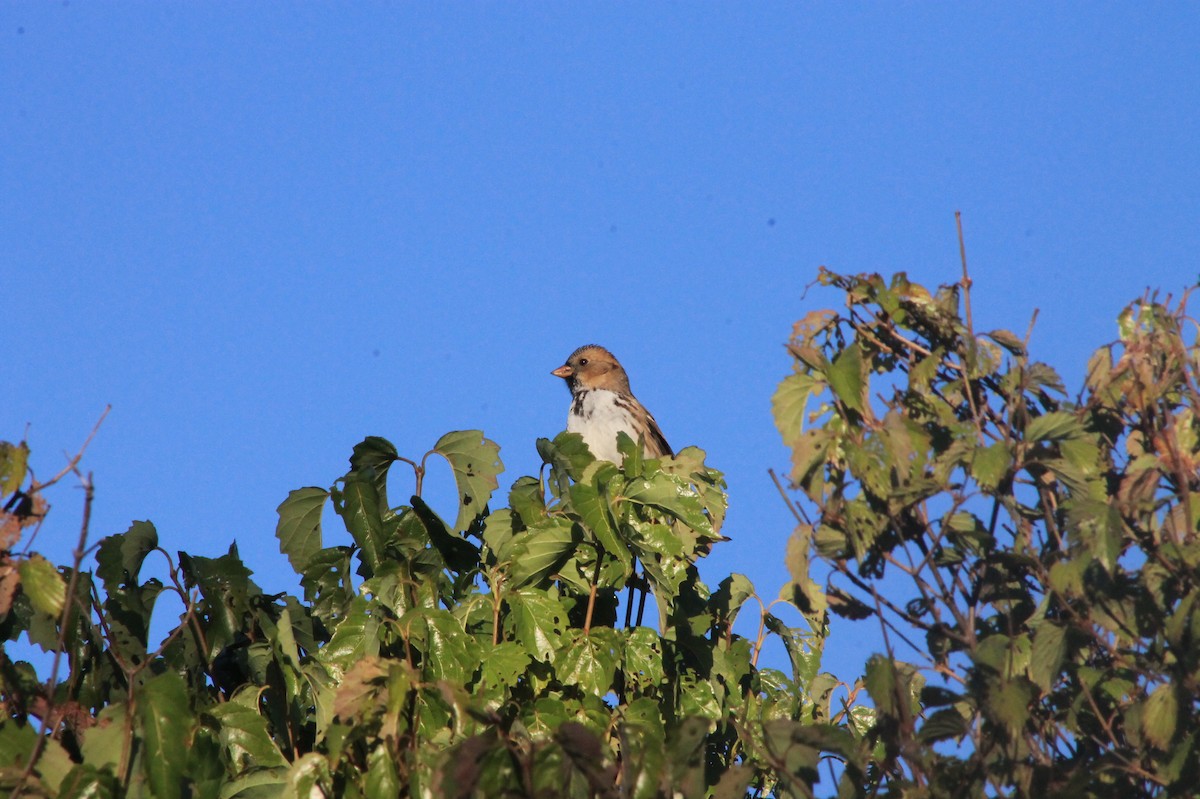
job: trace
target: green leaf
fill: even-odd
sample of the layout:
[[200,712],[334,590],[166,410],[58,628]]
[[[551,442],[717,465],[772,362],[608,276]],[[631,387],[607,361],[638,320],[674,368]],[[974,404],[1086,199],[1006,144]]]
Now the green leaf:
[[1156,747],[1164,750],[1168,748],[1177,728],[1179,715],[1179,704],[1174,687],[1170,684],[1161,684],[1156,687],[1145,702],[1145,710],[1142,716],[1142,730],[1148,740]]
[[663,652],[663,642],[656,631],[647,627],[637,627],[628,631],[624,652],[623,672],[626,680],[644,691],[657,688],[666,680]]
[[[9,779],[19,773],[29,761],[38,740],[38,734],[32,724],[22,724],[7,718],[0,725],[0,786],[10,786]],[[65,790],[70,785],[63,785],[74,765],[70,756],[58,741],[51,738],[44,742],[42,752],[35,766],[34,777],[40,777],[46,787],[56,791],[62,784]],[[43,795],[41,791],[36,790],[29,793],[35,796]],[[35,780],[30,787],[37,785]]]
[[440,438],[432,451],[441,455],[449,461],[457,484],[460,504],[455,529],[460,531],[465,530],[475,518],[484,512],[492,493],[498,486],[497,476],[504,468],[499,456],[499,445],[488,439],[478,429],[448,433]]
[[556,675],[564,684],[576,686],[584,692],[601,698],[612,689],[618,658],[616,632],[610,628],[596,628],[587,633],[577,629],[574,638],[559,650],[555,659]]
[[989,446],[978,448],[973,451],[971,462],[971,474],[979,485],[994,492],[1012,465],[1012,455],[1006,442],[998,441]]
[[474,672],[483,655],[476,639],[465,631],[460,621],[447,610],[420,608],[402,618],[401,625],[412,615],[418,615],[425,620],[424,637],[417,637],[418,645],[422,645],[425,658],[422,665],[427,677],[434,680],[447,680],[456,684],[465,684]]
[[396,760],[385,742],[380,742],[368,757],[368,766],[365,777],[364,794],[365,799],[393,799],[401,794],[401,784],[396,767]]
[[810,397],[824,389],[825,383],[809,375],[796,373],[784,378],[777,387],[772,398],[772,412],[775,424],[786,444],[790,445],[803,431],[805,410]]
[[524,476],[519,478],[514,482],[509,494],[509,504],[512,512],[516,514],[525,525],[533,524],[546,516],[546,505],[542,484],[537,478],[530,476]]
[[304,573],[312,559],[322,548],[321,519],[324,506],[330,494],[324,489],[313,487],[304,487],[290,492],[286,500],[277,507],[278,519],[276,533],[281,552],[286,555],[296,573]]
[[1033,419],[1026,428],[1025,433],[1026,440],[1030,441],[1055,440],[1083,435],[1084,431],[1082,424],[1075,414],[1063,411],[1053,411]]
[[[332,796],[332,781],[327,760],[321,753],[311,752],[293,761],[285,776],[276,771],[264,771],[252,773],[248,778],[255,780],[249,785],[262,790],[253,792],[246,791],[246,797],[287,797],[287,799],[309,799]],[[222,799],[229,799],[230,790],[222,790]],[[242,793],[231,794],[242,799]]]
[[343,519],[348,531],[361,551],[364,564],[369,574],[378,569],[383,558],[387,535],[381,514],[378,490],[372,478],[352,471],[345,477],[341,486],[333,491],[334,508]]
[[211,706],[206,712],[219,722],[219,741],[225,754],[233,766],[235,773],[241,773],[253,767],[267,767],[286,766],[287,762],[270,735],[266,720],[252,707],[234,701]]
[[[533,659],[522,644],[514,641],[502,641],[490,649],[483,660],[481,674],[484,685],[489,686],[501,685],[508,687],[515,686],[524,675]],[[547,659],[553,648],[548,637],[543,637],[542,641],[547,645]],[[521,633],[522,637],[531,633],[534,640],[538,638],[537,633],[527,629]]]
[[154,796],[163,799],[173,799],[184,796],[187,762],[194,721],[188,702],[186,683],[174,672],[165,672],[148,680],[141,688],[137,709],[145,750],[142,760],[148,782]]
[[821,648],[813,645],[813,634],[802,632],[785,624],[777,617],[769,613],[764,616],[765,627],[774,634],[779,636],[783,642],[793,669],[793,678],[798,687],[805,689],[809,686],[819,670],[822,653]]
[[1022,677],[1000,681],[999,687],[988,692],[986,702],[992,716],[1006,726],[1011,734],[1018,734],[1029,720],[1031,703],[1034,699],[1033,685]]
[[58,799],[111,799],[118,796],[118,782],[111,770],[102,770],[91,764],[86,763],[74,766],[64,779],[59,789]]
[[1030,667],[1030,678],[1045,692],[1049,692],[1054,686],[1067,653],[1066,631],[1064,627],[1045,621],[1037,627],[1033,637]]
[[97,554],[97,575],[101,577],[107,591],[111,594],[122,586],[133,586],[138,584],[138,575],[147,555],[158,547],[157,533],[153,524],[148,521],[135,521],[125,533],[107,537],[101,541]]
[[959,711],[953,708],[944,708],[932,714],[922,725],[918,735],[919,739],[924,742],[929,743],[950,738],[957,738],[965,734],[968,730],[967,721]]
[[367,657],[379,655],[379,619],[370,613],[370,604],[366,598],[357,595],[351,601],[344,614],[339,619],[327,644],[320,649],[316,657],[330,669],[339,675],[350,669],[353,665]]
[[43,557],[35,554],[19,562],[18,567],[22,589],[35,610],[56,619],[61,615],[65,604],[66,592],[66,584],[56,567]]
[[0,441],[0,498],[6,497],[18,490],[23,483],[26,473],[29,449],[26,443],[22,442],[15,445],[5,441]]
[[631,560],[627,547],[617,536],[612,511],[608,497],[608,483],[622,474],[614,464],[604,461],[594,461],[585,470],[580,480],[569,488],[572,505],[584,524],[593,532],[605,551],[627,563]]
[[856,340],[842,351],[828,369],[827,376],[831,389],[840,401],[848,408],[863,415],[867,402],[867,388],[866,371],[861,349]]
[[508,610],[503,622],[506,640],[512,641],[534,658],[548,662],[555,651],[560,648],[564,632],[567,627],[567,612],[560,600],[544,591],[529,589],[521,589],[509,593],[506,600]]
[[1019,356],[1025,354],[1025,346],[1021,339],[1017,338],[1015,334],[1007,330],[994,330],[984,334],[1013,354]]
[[411,500],[412,506],[411,510],[423,524],[432,544],[442,556],[447,566],[452,570],[460,573],[474,570],[479,567],[479,548],[467,540],[449,532],[442,521],[419,496],[413,496]]
[[512,537],[499,554],[500,560],[509,562],[509,585],[514,588],[538,583],[556,573],[575,550],[581,537],[571,520],[560,517],[552,517]]
[[895,715],[898,709],[897,700],[898,691],[896,667],[891,659],[880,655],[873,655],[867,660],[864,678],[865,686],[877,710],[884,715]]
[[379,436],[369,436],[354,447],[350,460],[351,471],[369,473],[373,475],[379,496],[386,499],[387,476],[390,466],[400,458],[399,453],[391,442]]
[[650,478],[641,478],[630,480],[625,490],[625,498],[635,503],[656,508],[681,520],[704,538],[712,540],[718,537],[713,531],[711,522],[704,512],[696,490],[685,480],[677,476],[661,472]]

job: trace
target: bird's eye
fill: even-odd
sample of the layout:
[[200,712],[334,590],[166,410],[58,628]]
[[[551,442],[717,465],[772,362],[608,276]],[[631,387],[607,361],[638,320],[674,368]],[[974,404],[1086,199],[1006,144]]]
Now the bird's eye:
[[581,358],[579,362],[580,366],[586,366],[588,363],[588,359],[586,358]]

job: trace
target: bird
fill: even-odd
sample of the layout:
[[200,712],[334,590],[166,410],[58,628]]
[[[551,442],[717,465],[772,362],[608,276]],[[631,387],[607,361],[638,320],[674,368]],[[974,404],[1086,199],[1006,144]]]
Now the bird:
[[580,433],[592,454],[598,459],[620,464],[623,457],[617,448],[617,434],[623,431],[635,442],[641,441],[645,455],[650,458],[673,457],[674,453],[652,415],[633,395],[626,372],[614,355],[602,346],[590,343],[575,350],[562,366],[552,370],[551,374],[564,379],[572,396],[566,431]]

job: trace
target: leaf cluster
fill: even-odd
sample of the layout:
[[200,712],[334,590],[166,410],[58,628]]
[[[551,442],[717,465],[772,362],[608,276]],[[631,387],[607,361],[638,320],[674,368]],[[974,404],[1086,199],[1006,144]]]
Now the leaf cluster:
[[[831,571],[823,602],[845,617],[878,619],[888,651],[866,663],[865,683],[879,716],[870,735],[884,750],[880,761],[862,764],[882,796],[1157,796],[1200,784],[1200,629],[1195,612],[1200,593],[1200,422],[1197,418],[1200,348],[1185,337],[1186,307],[1143,297],[1120,314],[1118,340],[1092,355],[1084,388],[1072,400],[1053,369],[1031,358],[1025,341],[1003,329],[977,334],[959,311],[969,282],[930,292],[899,274],[887,281],[877,275],[844,276],[823,270],[819,282],[842,292],[846,309],[813,312],[796,324],[789,346],[794,368],[773,397],[776,422],[792,453],[791,483],[802,494],[793,550],[821,559]],[[910,665],[896,656],[901,647],[915,657]]]
[[[264,593],[232,547],[221,557],[166,553],[149,521],[101,540],[94,570],[52,565],[35,554],[4,552],[21,570],[0,624],[5,641],[24,640],[67,659],[62,680],[39,676],[31,664],[0,657],[5,718],[0,723],[0,786],[16,795],[56,797],[276,797],[519,796],[608,797],[812,795],[822,753],[857,762],[869,713],[836,706],[834,678],[818,673],[826,629],[823,614],[800,615],[794,628],[759,600],[747,578],[734,574],[710,591],[695,567],[720,541],[727,500],[724,479],[694,447],[666,460],[645,459],[635,442],[622,438],[623,465],[595,460],[575,433],[537,442],[543,470],[512,483],[506,508],[490,509],[502,467],[498,446],[476,430],[447,433],[420,461],[403,457],[383,438],[369,437],[353,448],[349,471],[328,487],[298,488],[279,507],[276,537],[301,586],[301,596]],[[454,474],[460,504],[451,524],[421,498],[421,486],[429,458],[445,458]],[[164,595],[183,610],[164,640],[152,643],[152,619]],[[791,673],[757,667],[768,641],[782,641]],[[758,603],[758,636],[749,640],[733,630],[746,602]],[[392,508],[387,496],[409,482],[395,467],[412,469],[414,492],[406,504]],[[855,794],[861,781],[853,766],[839,772],[842,793]],[[325,530],[329,508],[346,533]]]

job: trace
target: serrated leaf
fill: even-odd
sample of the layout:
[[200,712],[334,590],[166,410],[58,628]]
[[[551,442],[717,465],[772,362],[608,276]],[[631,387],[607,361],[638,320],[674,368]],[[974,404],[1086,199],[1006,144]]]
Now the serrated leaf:
[[1167,749],[1174,736],[1178,724],[1179,704],[1174,687],[1170,684],[1161,684],[1155,688],[1145,702],[1145,710],[1142,716],[1142,730],[1148,740],[1159,749]]
[[372,478],[355,472],[347,474],[341,486],[332,492],[335,511],[342,517],[348,531],[361,551],[364,563],[369,573],[373,573],[382,562],[386,538],[386,532],[380,509],[379,494]]
[[1046,621],[1037,627],[1033,637],[1030,667],[1030,678],[1045,692],[1051,691],[1056,681],[1067,651],[1066,632],[1064,628],[1048,621]]
[[444,680],[454,684],[464,684],[475,670],[482,654],[479,642],[464,630],[462,622],[447,610],[425,607],[417,607],[405,614],[397,623],[398,627],[406,632],[409,645],[421,653],[420,667],[423,679],[430,682]]
[[977,448],[973,451],[971,462],[971,474],[980,486],[994,491],[1007,473],[1012,464],[1012,455],[1005,441],[998,441],[989,446]]
[[211,706],[206,712],[219,722],[218,738],[226,757],[230,759],[237,773],[252,767],[266,767],[287,766],[287,761],[269,734],[266,719],[253,708],[234,701]]
[[953,708],[944,708],[932,714],[922,725],[917,737],[923,742],[930,743],[950,738],[956,738],[965,734],[968,729],[967,721],[959,711]]
[[316,799],[333,795],[328,761],[322,754],[311,752],[296,759],[285,774],[277,770],[252,772],[240,781],[246,790],[232,790],[232,786],[223,789],[221,799],[229,797],[273,797],[278,796],[299,799]]
[[5,441],[0,441],[0,499],[18,490],[23,483],[26,473],[29,449],[25,442],[21,442],[15,445]]
[[290,492],[287,498],[277,508],[278,519],[276,533],[281,553],[285,554],[295,571],[303,574],[311,560],[322,548],[321,520],[324,507],[329,495],[327,490],[315,487],[304,487]]
[[595,461],[586,468],[580,480],[572,485],[569,491],[573,508],[579,515],[584,525],[594,533],[601,546],[610,554],[627,563],[630,559],[628,548],[617,536],[611,507],[607,494],[607,484],[621,473],[613,463],[602,461]]
[[386,489],[387,477],[390,466],[400,458],[399,454],[394,445],[388,440],[378,436],[369,436],[354,447],[350,460],[351,471],[373,473],[377,490],[382,498],[386,498]]
[[601,698],[612,689],[618,658],[618,651],[615,631],[610,628],[596,628],[585,634],[579,629],[574,638],[558,651],[555,658],[556,676],[565,684],[577,686],[581,691]]
[[873,655],[867,660],[864,677],[864,681],[866,689],[878,711],[885,715],[895,715],[897,708],[897,678],[895,666],[892,660],[880,655]]
[[134,521],[125,533],[107,537],[101,541],[97,554],[97,574],[102,580],[108,593],[113,593],[123,586],[137,585],[140,570],[148,554],[158,547],[158,537],[154,525],[148,521]]
[[515,686],[524,675],[532,660],[530,653],[526,651],[524,646],[514,641],[502,641],[489,650],[482,663],[481,674],[484,685],[489,686],[503,685],[509,687]]
[[542,484],[537,478],[530,476],[524,476],[517,479],[512,486],[509,493],[509,505],[512,513],[515,513],[526,526],[535,523],[546,516],[546,503]]
[[625,489],[625,498],[638,504],[651,506],[678,518],[706,539],[714,539],[718,537],[714,532],[710,521],[703,511],[703,507],[695,490],[687,481],[674,475],[659,472],[651,478],[641,478],[630,480]]
[[1002,681],[997,689],[990,691],[986,698],[987,706],[992,716],[1005,725],[1012,734],[1018,733],[1029,720],[1031,703],[1034,697],[1031,683],[1021,677]]
[[1031,441],[1054,440],[1082,435],[1084,431],[1081,422],[1074,414],[1062,411],[1053,411],[1033,419],[1026,428],[1025,433],[1026,440]]
[[194,721],[188,702],[186,684],[175,672],[165,672],[146,681],[139,692],[137,708],[145,750],[142,761],[148,783],[154,796],[169,799],[183,796],[189,747]]
[[459,497],[459,510],[455,524],[455,530],[464,531],[476,517],[484,512],[493,491],[499,487],[497,477],[504,467],[499,457],[499,445],[485,437],[481,430],[468,430],[448,433],[440,438],[432,451],[444,456],[450,464],[457,484]]
[[785,443],[790,445],[793,440],[803,432],[804,414],[810,396],[824,389],[824,382],[810,375],[796,373],[784,378],[777,387],[772,397],[772,412],[775,424]]
[[800,631],[785,624],[777,617],[769,613],[764,615],[764,622],[767,629],[782,640],[792,666],[793,676],[796,686],[803,690],[809,686],[819,670],[822,654],[820,647],[814,645],[813,634]]
[[867,401],[867,384],[865,367],[861,349],[857,340],[845,348],[830,366],[826,374],[830,387],[839,400],[848,408],[861,414],[865,412]]
[[498,556],[509,563],[509,586],[516,588],[542,581],[557,572],[575,550],[580,537],[573,523],[560,517],[554,517],[513,536]]
[[1025,351],[1024,343],[1011,332],[1007,330],[999,329],[984,334],[1013,354],[1018,355],[1023,355]]
[[568,619],[566,610],[559,600],[543,591],[524,589],[510,592],[506,600],[508,611],[503,620],[506,640],[513,642],[535,659],[548,661],[561,644]]
[[56,567],[40,555],[33,555],[17,564],[20,577],[22,590],[36,611],[56,619],[61,615],[65,604],[66,592],[66,584]]
[[413,496],[411,511],[422,523],[434,547],[442,556],[448,568],[460,573],[477,569],[479,565],[479,548],[465,539],[448,531],[444,523],[419,496]]

